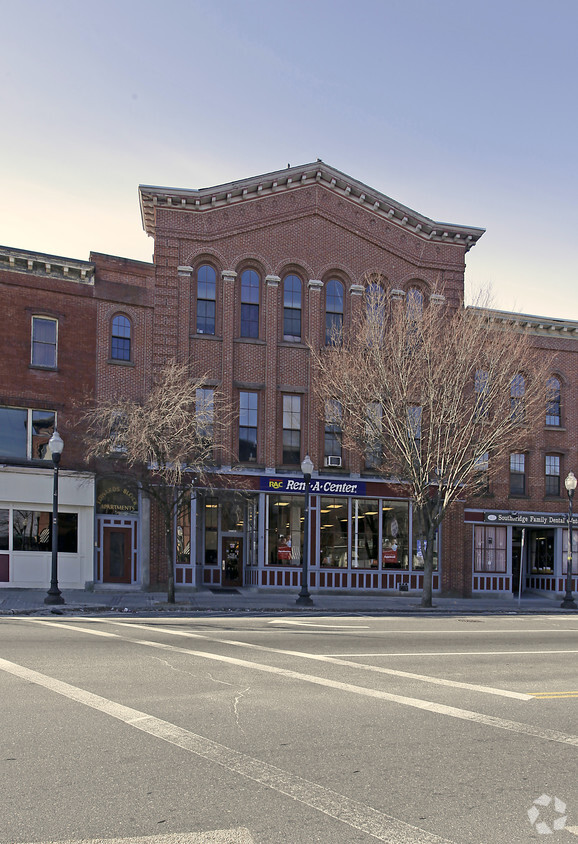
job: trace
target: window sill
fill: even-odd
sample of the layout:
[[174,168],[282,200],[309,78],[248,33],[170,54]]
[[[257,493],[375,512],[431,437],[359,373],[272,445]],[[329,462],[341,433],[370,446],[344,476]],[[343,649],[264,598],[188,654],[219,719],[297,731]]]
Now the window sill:
[[37,364],[29,364],[28,368],[33,370],[50,371],[57,372],[59,371],[57,366],[44,366]]
[[190,339],[207,339],[215,341],[220,341],[221,343],[223,339],[221,335],[202,333],[190,333]]
[[545,425],[544,428],[545,431],[549,431],[566,432],[566,429],[567,430],[565,426],[555,425]]
[[508,496],[509,499],[530,500],[530,495],[528,494],[516,494],[510,493]]
[[[238,337],[233,339],[235,343],[248,344],[252,344],[265,346],[267,341],[257,338]],[[205,336],[204,334],[200,336]]]
[[132,361],[127,361],[109,358],[107,361],[108,364],[129,367],[134,367],[135,363]]

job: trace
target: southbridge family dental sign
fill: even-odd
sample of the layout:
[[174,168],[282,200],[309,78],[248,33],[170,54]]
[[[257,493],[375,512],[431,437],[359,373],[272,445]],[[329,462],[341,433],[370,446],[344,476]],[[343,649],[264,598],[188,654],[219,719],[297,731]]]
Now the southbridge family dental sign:
[[[487,523],[502,524],[508,524],[517,526],[540,527],[568,526],[568,514],[534,514],[510,512],[511,513],[488,512],[484,512],[484,521]],[[572,524],[578,526],[578,515],[573,515]]]
[[[348,480],[348,481],[321,479],[311,479],[309,490],[310,494],[333,495],[366,496],[366,482]],[[260,489],[264,491],[282,493],[305,493],[305,481],[293,478],[283,478],[267,476],[260,476]]]

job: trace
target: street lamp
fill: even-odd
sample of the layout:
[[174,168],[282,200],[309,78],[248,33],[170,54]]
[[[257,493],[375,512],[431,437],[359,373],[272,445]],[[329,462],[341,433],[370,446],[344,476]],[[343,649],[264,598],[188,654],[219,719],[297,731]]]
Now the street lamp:
[[308,579],[309,535],[310,482],[314,466],[308,454],[301,463],[301,469],[304,476],[305,484],[304,534],[302,577],[302,584],[300,592],[296,602],[299,605],[311,605],[313,602],[310,594],[308,590]]
[[577,609],[577,606],[572,596],[572,523],[573,501],[574,492],[577,485],[577,480],[573,472],[569,472],[565,480],[565,486],[567,491],[569,504],[568,517],[568,541],[567,562],[566,593],[560,608]]
[[51,580],[50,588],[44,600],[44,604],[63,604],[65,602],[58,587],[58,469],[64,444],[62,439],[56,430],[52,434],[48,444],[52,457],[54,469],[53,494],[52,525],[52,547]]

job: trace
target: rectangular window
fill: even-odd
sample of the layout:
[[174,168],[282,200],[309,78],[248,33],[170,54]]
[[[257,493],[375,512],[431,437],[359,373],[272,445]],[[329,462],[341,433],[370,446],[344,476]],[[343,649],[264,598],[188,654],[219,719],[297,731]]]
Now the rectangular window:
[[387,569],[409,569],[409,507],[408,503],[394,500],[383,500],[382,505],[382,568]]
[[342,427],[342,408],[339,402],[333,400],[326,402],[325,410],[325,417],[326,421],[325,425],[324,442],[324,458],[335,457],[341,458],[342,454],[341,439]]
[[525,454],[519,453],[514,453],[510,455],[510,495],[518,496],[522,496],[526,494],[525,469]]
[[[422,538],[419,531],[419,520],[418,520],[416,511],[414,508],[412,516],[412,570],[423,571],[424,567],[424,556],[427,549],[427,540]],[[437,531],[434,539],[433,558],[433,567],[434,571],[438,569],[438,534]]]
[[[52,512],[43,511],[15,510],[13,512],[13,551],[31,551],[50,552],[52,545]],[[67,553],[77,553],[78,547],[78,514],[58,513],[58,552]]]
[[217,498],[211,497],[206,499],[204,508],[205,538],[204,548],[205,564],[215,566],[218,564],[218,503]]
[[301,400],[300,396],[292,395],[283,395],[283,463],[289,465],[299,465],[301,460]]
[[4,551],[9,549],[9,509],[0,509],[0,551]]
[[[578,574],[578,529],[573,526],[572,535],[572,571],[573,575]],[[562,555],[562,574],[566,575],[568,570],[568,529],[563,530]]]
[[257,458],[258,403],[258,393],[254,392],[240,392],[239,397],[240,405],[239,428],[239,462],[255,462]]
[[268,547],[266,559],[266,565],[298,566],[302,564],[302,553],[304,537],[303,531],[304,517],[304,496],[280,496],[270,495],[268,499]]
[[545,460],[545,494],[548,496],[560,496],[560,455],[546,455]]
[[322,497],[320,501],[319,519],[320,523],[320,566],[326,568],[347,568],[348,564],[348,500],[344,497]]
[[20,460],[51,460],[51,455],[48,446],[48,442],[55,428],[55,411],[49,411],[18,408],[0,407],[0,456],[7,459]]
[[56,369],[57,361],[57,320],[44,317],[32,317],[32,337],[31,364],[34,366]]
[[186,509],[182,510],[178,515],[176,531],[176,559],[179,564],[191,564],[191,523],[190,502],[187,501]]
[[197,419],[197,429],[201,437],[212,441],[213,437],[214,405],[214,390],[210,388],[198,388],[196,391],[196,406],[195,410]]
[[381,404],[377,402],[370,402],[367,408],[366,437],[366,464],[367,468],[378,468],[381,466],[383,453],[382,448],[382,424],[383,410]]
[[507,560],[507,527],[494,527],[474,526],[474,572],[490,572],[505,573]]
[[489,493],[489,453],[485,452],[476,458],[474,464],[474,471],[473,482],[474,492],[478,495],[483,495]]
[[377,500],[367,499],[352,499],[352,568],[378,569],[379,548],[378,537],[380,514]]

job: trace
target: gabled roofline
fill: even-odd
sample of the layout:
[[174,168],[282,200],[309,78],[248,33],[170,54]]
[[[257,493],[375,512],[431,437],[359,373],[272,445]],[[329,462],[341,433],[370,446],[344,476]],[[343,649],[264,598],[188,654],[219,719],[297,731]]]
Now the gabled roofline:
[[319,160],[314,162],[216,186],[199,189],[184,189],[145,185],[139,185],[139,198],[143,227],[149,236],[155,236],[155,208],[161,207],[192,212],[203,212],[224,206],[255,199],[259,197],[297,189],[302,185],[321,184],[326,188],[407,229],[425,240],[449,242],[465,247],[466,251],[474,245],[484,233],[485,229],[435,221],[411,209]]

